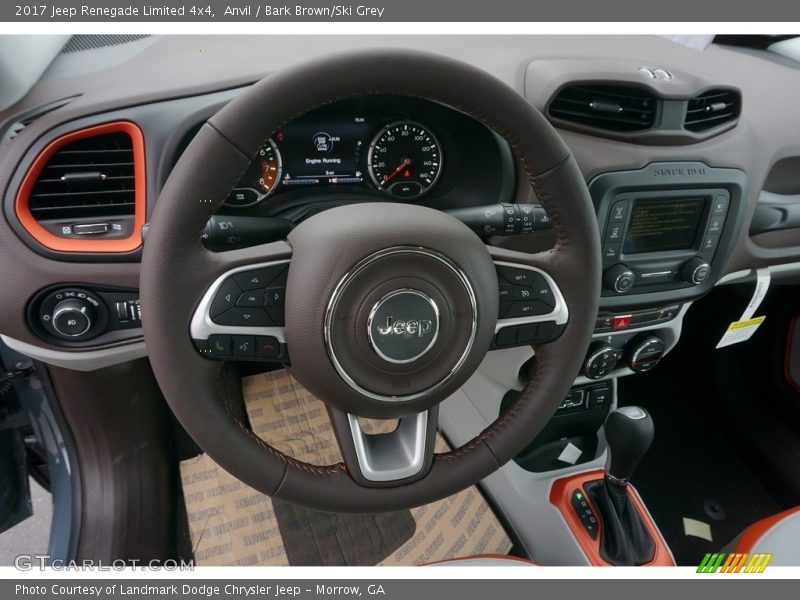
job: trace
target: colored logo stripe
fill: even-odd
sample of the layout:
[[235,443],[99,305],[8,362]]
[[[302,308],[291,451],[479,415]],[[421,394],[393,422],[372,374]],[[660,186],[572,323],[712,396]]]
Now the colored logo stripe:
[[718,571],[721,573],[763,573],[773,557],[773,553],[758,553],[751,555],[744,553],[707,553],[704,557],[697,569],[697,573],[715,573]]

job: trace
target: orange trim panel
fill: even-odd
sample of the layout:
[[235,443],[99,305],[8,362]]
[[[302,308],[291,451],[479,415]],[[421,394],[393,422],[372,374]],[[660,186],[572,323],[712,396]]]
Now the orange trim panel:
[[[553,484],[550,495],[550,501],[561,513],[584,553],[593,566],[611,566],[600,556],[600,540],[603,533],[598,508],[583,488],[586,483],[604,478],[603,470],[593,470],[558,479]],[[653,560],[642,566],[675,566],[674,559],[665,541],[639,495],[632,485],[628,485],[632,502],[640,514],[655,543],[656,547]],[[583,491],[593,511],[598,517],[598,538],[594,541],[585,530],[578,516],[572,507],[571,496],[576,489]]]
[[[129,121],[117,121],[76,130],[58,137],[49,143],[36,157],[23,178],[15,200],[15,212],[23,228],[37,241],[48,249],[64,252],[103,253],[117,253],[134,251],[142,245],[141,230],[146,218],[146,182],[144,136],[138,126]],[[100,135],[122,132],[128,134],[132,141],[134,164],[134,224],[132,233],[128,238],[108,239],[79,239],[63,238],[53,234],[38,223],[31,213],[29,205],[30,196],[34,186],[42,171],[54,154],[64,146],[74,141]]]
[[794,507],[758,521],[754,523],[744,530],[736,544],[735,552],[740,553],[745,552],[749,552],[762,537],[767,533],[769,529],[782,520],[800,511],[800,507]]

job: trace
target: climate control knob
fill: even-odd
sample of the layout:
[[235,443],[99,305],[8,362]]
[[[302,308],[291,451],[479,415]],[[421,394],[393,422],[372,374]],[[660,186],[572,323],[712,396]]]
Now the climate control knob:
[[52,326],[56,333],[65,338],[74,338],[82,335],[89,331],[93,324],[95,316],[94,308],[92,304],[82,299],[74,298],[61,301],[53,307],[52,316]]
[[634,281],[634,274],[628,267],[623,264],[617,264],[606,270],[603,275],[603,284],[605,288],[620,294],[627,293],[633,287]]
[[609,344],[602,342],[596,342],[591,345],[587,353],[583,370],[586,377],[592,379],[599,379],[609,375],[616,365],[617,361],[617,356],[614,347]]
[[708,279],[710,275],[710,263],[699,257],[694,257],[685,263],[681,270],[681,277],[686,281],[696,285],[702,283]]
[[663,357],[666,348],[664,343],[658,336],[645,334],[635,338],[629,343],[627,360],[629,368],[636,373],[644,373],[654,368],[660,361]]

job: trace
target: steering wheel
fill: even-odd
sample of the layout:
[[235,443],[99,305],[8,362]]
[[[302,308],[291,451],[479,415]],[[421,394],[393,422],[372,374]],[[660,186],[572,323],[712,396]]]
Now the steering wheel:
[[[580,171],[565,144],[541,114],[516,91],[485,72],[461,62],[428,53],[393,50],[371,50],[325,58],[275,73],[246,90],[206,122],[182,155],[161,192],[152,217],[142,259],[141,294],[144,334],[152,367],[165,398],[185,430],[208,455],[237,478],[264,494],[319,510],[371,513],[409,508],[446,497],[483,479],[519,453],[542,429],[574,381],[593,330],[598,307],[600,279],[599,237],[592,204]],[[330,208],[300,223],[283,241],[220,253],[209,252],[200,243],[201,233],[271,134],[296,117],[339,100],[376,95],[399,95],[441,102],[476,118],[505,139],[553,225],[557,241],[551,251],[529,254],[488,246],[462,223],[444,213],[416,205],[380,201]],[[209,360],[231,348],[211,345],[216,340],[254,340],[255,356],[290,363],[290,373],[326,405],[344,459],[339,465],[312,465],[285,455],[254,434],[243,419],[241,393],[231,393],[221,378],[221,362]],[[535,374],[515,402],[496,421],[463,446],[444,453],[434,453],[438,406],[472,375],[492,345],[496,333],[511,325],[536,346]],[[267,289],[285,297],[283,308],[251,314],[252,322],[244,323],[215,316],[242,289]],[[517,304],[513,310],[500,297],[498,280],[530,284],[548,308],[529,314]],[[393,433],[367,436],[358,425],[358,417],[401,420]]]

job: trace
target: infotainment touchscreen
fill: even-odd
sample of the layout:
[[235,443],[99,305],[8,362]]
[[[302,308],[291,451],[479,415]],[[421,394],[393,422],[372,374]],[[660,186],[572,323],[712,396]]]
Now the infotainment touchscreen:
[[638,199],[634,201],[622,251],[626,254],[634,254],[651,252],[689,249],[694,246],[705,210],[706,198],[681,198],[679,199]]

